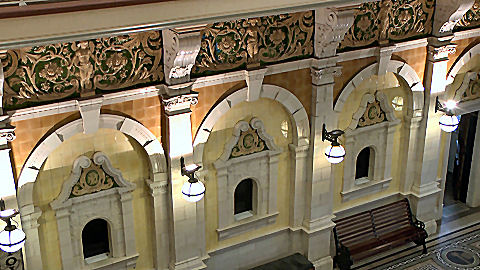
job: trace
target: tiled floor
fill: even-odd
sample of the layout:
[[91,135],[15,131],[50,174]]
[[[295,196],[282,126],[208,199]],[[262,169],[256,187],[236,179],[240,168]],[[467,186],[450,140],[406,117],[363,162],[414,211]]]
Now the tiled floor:
[[[427,249],[443,241],[457,237],[462,229],[467,228],[475,228],[480,227],[480,225],[474,225],[480,223],[480,207],[476,208],[471,208],[460,202],[455,201],[446,206],[445,206],[442,220],[438,222],[438,226],[437,233],[430,236],[427,240]],[[408,254],[415,253],[421,254],[421,247],[417,247],[413,244],[406,245],[364,260],[357,263],[351,269],[365,270],[372,269],[386,263],[402,257]]]

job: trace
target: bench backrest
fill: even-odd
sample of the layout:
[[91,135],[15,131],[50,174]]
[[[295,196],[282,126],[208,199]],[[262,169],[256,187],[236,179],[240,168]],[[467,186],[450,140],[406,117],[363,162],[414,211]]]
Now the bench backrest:
[[344,245],[348,247],[349,246],[376,238],[379,238],[388,233],[394,231],[412,226],[413,222],[408,200],[404,199],[399,201],[376,208],[334,221],[336,224],[335,231],[336,237],[336,241],[340,241]]

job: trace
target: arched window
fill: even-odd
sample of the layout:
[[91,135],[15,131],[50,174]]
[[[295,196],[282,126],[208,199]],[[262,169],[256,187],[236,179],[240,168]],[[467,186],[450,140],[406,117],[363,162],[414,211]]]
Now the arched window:
[[108,257],[108,255],[110,252],[109,229],[108,223],[102,219],[94,219],[86,224],[82,232],[82,237],[83,251],[84,257],[89,262],[97,261]]
[[371,147],[367,147],[363,149],[362,149],[358,155],[357,157],[356,164],[355,179],[365,179],[365,178],[369,179],[373,178],[374,153],[374,151]]
[[241,181],[237,186],[234,193],[234,215],[245,213],[249,216],[253,215],[254,205],[253,201],[254,195],[254,184],[252,179],[248,178]]

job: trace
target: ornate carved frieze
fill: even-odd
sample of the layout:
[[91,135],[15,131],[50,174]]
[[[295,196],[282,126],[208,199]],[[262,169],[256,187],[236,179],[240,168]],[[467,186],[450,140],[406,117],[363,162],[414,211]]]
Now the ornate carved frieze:
[[162,39],[159,31],[147,32],[99,39],[16,49],[7,51],[6,59],[3,60],[5,76],[4,103],[6,108],[16,108],[28,106],[28,104],[62,99],[90,92],[122,89],[141,84],[155,84],[163,80],[162,59]]
[[473,27],[480,25],[480,0],[475,0],[475,2],[472,7],[468,10],[458,22],[455,27],[455,30],[460,30],[464,28],[468,28]]
[[369,102],[366,107],[364,114],[361,117],[358,122],[358,127],[363,127],[372,125],[383,122],[387,120],[386,117],[385,113],[382,109],[380,103],[376,98],[373,102]]
[[344,40],[340,43],[340,49],[353,48],[366,46],[374,44],[375,42],[386,43],[393,41],[403,40],[408,38],[430,34],[432,30],[432,17],[434,13],[435,0],[401,0],[395,1],[387,0],[383,0],[379,2],[365,3],[356,11],[354,22],[352,26],[345,36]]
[[310,57],[313,52],[313,43],[314,19],[312,10],[306,12],[269,16],[216,23],[208,25],[202,32],[202,38],[200,50],[192,73],[199,74],[209,74],[221,71],[230,70],[247,66],[259,66],[259,64],[277,62],[293,58],[304,57]]

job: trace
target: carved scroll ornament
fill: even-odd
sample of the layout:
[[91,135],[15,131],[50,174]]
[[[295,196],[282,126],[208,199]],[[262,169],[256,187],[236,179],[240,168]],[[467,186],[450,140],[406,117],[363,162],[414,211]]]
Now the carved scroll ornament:
[[312,55],[313,51],[313,43],[314,21],[313,14],[310,10],[306,12],[269,16],[216,23],[207,26],[202,32],[202,38],[200,51],[197,57],[193,72],[199,74],[235,69],[246,65],[259,65],[263,63],[277,62],[295,57],[308,57]]
[[240,136],[236,145],[232,148],[231,158],[236,157],[247,155],[263,151],[264,150],[268,150],[263,139],[260,138],[256,130],[249,126],[248,125],[248,129],[244,130],[242,128]]
[[358,122],[358,127],[363,127],[372,125],[386,121],[386,117],[385,113],[382,109],[379,101],[375,99],[372,103],[369,102],[364,113]]
[[472,27],[480,25],[480,0],[476,0],[473,6],[466,12],[461,20],[456,24],[455,28],[456,30],[460,30],[464,28]]
[[435,0],[401,0],[395,1],[387,0],[383,0],[379,2],[366,3],[357,11],[353,24],[340,45],[340,49],[368,46],[377,41],[381,43],[385,43],[391,40],[394,41],[401,40],[421,35],[425,35],[431,33],[432,29],[432,18],[434,11]]
[[159,31],[148,32],[91,40],[32,47],[17,49],[7,51],[6,59],[3,60],[5,73],[4,104],[6,108],[13,108],[24,107],[29,103],[35,103],[62,99],[73,96],[77,96],[82,92],[89,92],[107,90],[115,90],[129,87],[140,84],[160,82],[163,78],[162,63],[162,43],[161,36]]

